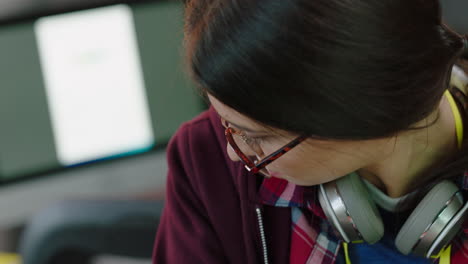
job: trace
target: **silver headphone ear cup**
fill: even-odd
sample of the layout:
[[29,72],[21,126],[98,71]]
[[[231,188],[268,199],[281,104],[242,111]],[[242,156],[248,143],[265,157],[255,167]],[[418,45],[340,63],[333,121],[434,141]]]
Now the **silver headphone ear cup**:
[[334,230],[339,237],[346,242],[349,243],[354,240],[359,239],[359,235],[349,223],[347,223],[347,215],[345,211],[345,206],[338,194],[336,186],[336,183],[332,182],[331,183],[327,183],[319,185],[319,193],[318,195],[320,204],[330,224],[333,226]]
[[466,202],[462,209],[459,210],[454,217],[453,217],[442,231],[438,237],[437,237],[427,253],[426,252],[426,257],[428,258],[433,255],[437,255],[444,247],[450,243],[450,242],[462,228],[462,225],[467,218],[468,206]]
[[376,205],[367,190],[359,175],[354,172],[346,176],[341,178],[336,181],[339,192],[346,206],[349,215],[364,241],[370,244],[378,242],[384,236],[384,226]]
[[320,186],[319,200],[328,219],[345,241],[349,242],[363,239],[368,243],[372,244],[378,241],[382,238],[384,231],[383,224],[376,206],[370,196],[359,175],[355,173],[350,174],[335,181],[324,184]]
[[400,230],[395,240],[395,245],[400,252],[406,255],[412,252],[418,255],[425,256],[427,252],[434,243],[438,234],[433,237],[426,238],[423,245],[421,244],[428,230],[438,218],[439,214],[447,207],[447,203],[454,200],[452,200],[453,198],[457,199],[459,205],[455,205],[455,209],[448,218],[453,218],[456,213],[460,208],[462,204],[458,199],[454,197],[458,190],[457,186],[451,182],[447,181],[442,181],[431,190],[416,207],[406,221]]

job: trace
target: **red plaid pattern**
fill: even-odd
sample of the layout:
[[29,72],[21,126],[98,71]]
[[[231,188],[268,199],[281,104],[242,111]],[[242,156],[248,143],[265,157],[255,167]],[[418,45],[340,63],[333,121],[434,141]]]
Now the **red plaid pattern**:
[[[266,178],[263,182],[259,193],[262,203],[273,206],[284,207],[291,207],[292,227],[291,226],[290,264],[332,264],[335,262],[342,243],[334,233],[331,226],[329,225],[317,199],[317,186],[306,187],[298,186],[281,179],[275,178]],[[468,221],[464,222],[463,231],[458,234],[457,238],[453,240],[452,247],[451,264],[468,264]],[[463,183],[468,182],[468,171],[460,178],[458,182]],[[461,185],[462,189],[468,191],[468,185]]]

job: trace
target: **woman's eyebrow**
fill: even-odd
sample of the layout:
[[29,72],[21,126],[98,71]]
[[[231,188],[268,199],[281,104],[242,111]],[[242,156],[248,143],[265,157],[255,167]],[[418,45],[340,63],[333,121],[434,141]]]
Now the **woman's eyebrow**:
[[245,132],[253,134],[259,134],[263,132],[263,131],[254,130],[250,128],[243,126],[237,124],[230,121],[223,117],[222,118],[220,114],[218,114],[219,117],[225,120],[234,127]]
[[227,122],[236,128],[245,132],[251,133],[253,134],[257,134],[265,132],[263,131],[258,131],[242,126],[231,122],[227,120],[226,120]]
[[238,129],[248,133],[257,134],[264,133],[264,131],[257,131],[250,128],[245,127],[232,122],[228,120],[223,117],[216,111],[216,115],[217,114],[219,118],[223,119],[228,123]]

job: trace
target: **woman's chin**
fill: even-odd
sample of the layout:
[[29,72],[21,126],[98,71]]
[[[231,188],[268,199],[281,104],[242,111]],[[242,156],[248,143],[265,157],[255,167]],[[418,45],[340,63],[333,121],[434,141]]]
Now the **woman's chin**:
[[305,179],[287,175],[283,174],[284,175],[275,176],[277,177],[273,176],[272,177],[284,179],[285,180],[296,185],[303,186],[312,186],[319,185],[330,181],[332,180],[326,179],[318,180],[314,178],[315,179]]
[[318,184],[320,184],[314,181],[302,179],[294,177],[293,177],[286,175],[282,175],[279,177],[277,177],[285,180],[296,185],[303,186],[313,186]]

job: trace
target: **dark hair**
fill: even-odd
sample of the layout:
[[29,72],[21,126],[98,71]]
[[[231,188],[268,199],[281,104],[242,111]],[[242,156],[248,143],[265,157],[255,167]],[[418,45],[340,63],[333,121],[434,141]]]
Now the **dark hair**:
[[210,94],[237,111],[265,125],[288,131],[320,138],[354,140],[380,138],[395,135],[402,131],[413,129],[412,125],[425,118],[436,109],[444,92],[448,87],[452,67],[460,55],[463,45],[461,37],[443,24],[441,20],[441,8],[438,0],[381,0],[377,1],[309,0],[188,0],[186,4],[185,45],[188,70],[194,80],[203,91]]

